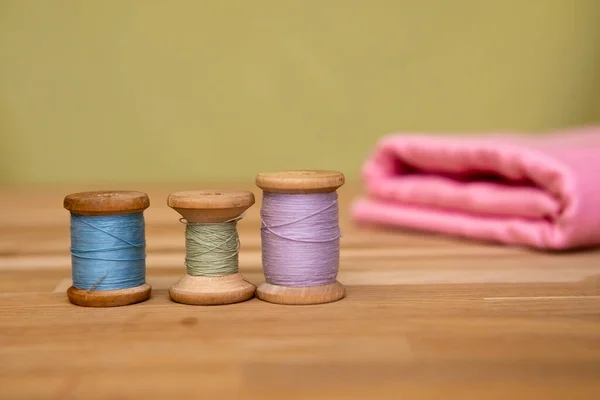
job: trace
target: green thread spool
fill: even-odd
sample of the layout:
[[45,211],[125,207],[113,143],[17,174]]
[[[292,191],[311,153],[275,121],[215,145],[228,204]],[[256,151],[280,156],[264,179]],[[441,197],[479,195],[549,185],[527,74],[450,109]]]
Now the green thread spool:
[[239,238],[235,227],[241,216],[255,201],[253,193],[248,191],[204,191],[185,191],[173,193],[168,196],[167,204],[181,215],[186,224],[186,275],[170,288],[169,293],[172,300],[179,303],[194,305],[215,305],[236,303],[253,298],[256,287],[248,282],[238,270]]
[[186,265],[188,274],[194,276],[224,276],[233,274],[238,272],[238,264],[239,238],[236,229],[237,220],[220,223],[200,224],[186,223]]

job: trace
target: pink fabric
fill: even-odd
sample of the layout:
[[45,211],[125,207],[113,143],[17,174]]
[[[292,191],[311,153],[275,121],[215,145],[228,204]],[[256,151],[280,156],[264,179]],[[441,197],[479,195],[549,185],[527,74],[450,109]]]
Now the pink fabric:
[[422,230],[517,245],[556,250],[600,245],[600,126],[559,132],[537,139],[504,134],[496,136],[451,138],[396,134],[384,137],[363,166],[366,195],[355,202],[352,209],[353,218],[359,222]]

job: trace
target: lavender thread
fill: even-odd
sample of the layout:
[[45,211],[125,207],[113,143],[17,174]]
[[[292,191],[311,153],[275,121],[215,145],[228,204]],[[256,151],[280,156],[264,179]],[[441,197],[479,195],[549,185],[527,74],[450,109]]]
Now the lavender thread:
[[341,232],[339,227],[338,192],[310,194],[284,194],[264,192],[261,211],[262,225],[261,230],[262,246],[262,258],[265,278],[268,283],[291,287],[302,287],[326,285],[336,282],[339,265],[340,242]]

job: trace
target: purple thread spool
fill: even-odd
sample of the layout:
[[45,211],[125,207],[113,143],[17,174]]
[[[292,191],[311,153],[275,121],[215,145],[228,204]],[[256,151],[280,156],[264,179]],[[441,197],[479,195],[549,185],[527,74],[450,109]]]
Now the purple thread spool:
[[339,300],[345,296],[345,288],[337,280],[339,266],[340,236],[337,196],[336,190],[344,184],[345,178],[341,172],[331,171],[285,171],[281,172],[257,174],[256,183],[263,191],[263,202],[261,210],[262,225],[261,234],[263,253],[263,266],[266,282],[259,286],[256,293],[260,299],[277,304],[320,304]]

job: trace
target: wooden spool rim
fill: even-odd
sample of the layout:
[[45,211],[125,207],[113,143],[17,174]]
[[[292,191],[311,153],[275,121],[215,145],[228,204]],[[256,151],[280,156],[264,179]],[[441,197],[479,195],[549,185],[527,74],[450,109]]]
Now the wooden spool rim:
[[256,177],[256,185],[266,192],[283,193],[325,193],[335,191],[345,183],[345,177],[342,172],[323,170],[290,170],[286,171],[259,173]]
[[64,208],[74,214],[87,216],[110,215],[128,214],[142,212],[150,206],[150,200],[146,193],[134,191],[124,191],[96,191],[72,193],[66,196],[63,203]]
[[170,194],[167,199],[167,203],[169,207],[177,209],[221,209],[238,208],[243,207],[247,208],[251,206],[255,203],[255,198],[253,193],[249,191],[237,190],[192,190],[177,192]]
[[171,300],[178,303],[192,305],[220,305],[231,304],[245,301],[254,297],[256,287],[245,279],[241,273],[238,272],[230,275],[211,277],[185,275],[177,282],[170,287],[169,294]]
[[131,288],[105,291],[93,291],[89,292],[85,290],[76,288],[72,285],[66,292],[71,303],[79,306],[88,307],[116,307],[129,305],[143,302],[150,298],[151,294],[151,286],[146,283],[139,286]]
[[327,285],[304,287],[289,287],[272,284],[265,282],[258,287],[256,293],[258,298],[271,303],[287,305],[309,305],[331,303],[343,299],[346,294],[345,287],[338,281]]

